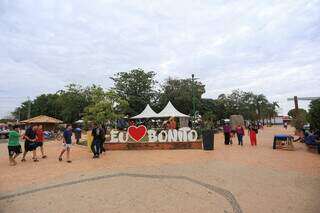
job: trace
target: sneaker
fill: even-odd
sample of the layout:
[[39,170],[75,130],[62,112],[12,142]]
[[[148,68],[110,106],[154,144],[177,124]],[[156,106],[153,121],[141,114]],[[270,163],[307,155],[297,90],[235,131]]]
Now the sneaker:
[[59,158],[60,163],[62,160],[62,158]]
[[39,162],[39,160],[35,158],[33,161],[35,162]]
[[21,162],[25,162],[27,160],[25,159],[21,159]]
[[73,161],[69,160],[68,159],[67,163],[71,163]]
[[44,159],[48,157],[45,155],[41,157]]

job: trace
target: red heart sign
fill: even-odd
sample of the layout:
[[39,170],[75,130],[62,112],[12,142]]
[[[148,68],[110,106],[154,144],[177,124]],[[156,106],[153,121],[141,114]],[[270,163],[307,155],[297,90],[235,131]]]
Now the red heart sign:
[[143,125],[138,126],[140,127],[132,126],[131,125],[128,129],[128,132],[131,137],[137,142],[138,142],[145,136],[147,132],[147,128]]

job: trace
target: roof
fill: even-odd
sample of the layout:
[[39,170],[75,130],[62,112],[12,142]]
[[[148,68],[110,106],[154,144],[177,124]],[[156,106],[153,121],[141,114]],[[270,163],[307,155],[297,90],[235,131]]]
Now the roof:
[[39,115],[41,116],[37,116],[27,120],[19,121],[22,123],[27,123],[25,124],[34,123],[51,123],[55,124],[62,123],[64,122],[58,119],[54,118],[44,115]]
[[131,118],[133,119],[148,118],[154,118],[158,117],[158,114],[152,110],[152,109],[149,104],[148,104],[143,111],[139,114]]
[[174,107],[170,101],[169,101],[165,108],[159,113],[158,112],[158,117],[191,117],[180,112]]

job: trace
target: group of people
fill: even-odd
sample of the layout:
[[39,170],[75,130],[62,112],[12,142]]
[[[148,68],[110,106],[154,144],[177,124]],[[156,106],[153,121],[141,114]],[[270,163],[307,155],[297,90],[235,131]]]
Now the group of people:
[[[34,162],[38,162],[39,161],[37,155],[36,150],[39,146],[43,159],[47,157],[44,153],[44,149],[43,145],[44,139],[44,133],[42,127],[42,125],[34,125],[27,128],[22,138],[25,140],[23,156],[21,160],[23,162],[27,161],[26,160],[26,156],[28,152],[32,152],[32,158]],[[19,126],[15,125],[9,133],[8,148],[9,157],[9,161],[10,165],[17,165],[16,158],[22,153],[22,149],[20,144],[20,140],[21,136],[20,133]]]
[[[41,156],[44,159],[48,157],[44,154],[44,133],[42,125],[32,125],[28,127],[23,135],[20,134],[19,126],[15,125],[9,133],[8,147],[9,157],[9,163],[13,166],[17,164],[16,158],[22,153],[22,149],[20,143],[20,138],[25,139],[23,156],[21,160],[22,162],[26,162],[26,156],[28,152],[32,152],[32,158],[34,162],[39,162],[36,150],[40,146]],[[98,158],[102,153],[106,151],[103,145],[105,141],[106,129],[100,125],[94,124],[93,128],[91,133],[93,138],[93,141],[91,145],[91,149],[93,154],[93,158]],[[58,158],[59,161],[62,161],[65,153],[66,153],[66,162],[71,163],[70,156],[70,150],[73,143],[72,141],[73,129],[71,125],[67,125],[67,126],[63,134],[63,147]],[[79,142],[79,130],[74,129],[76,141]]]
[[[239,125],[233,130],[232,129],[229,123],[225,123],[223,127],[224,135],[224,141],[225,145],[233,144],[232,139],[236,134],[238,141],[238,145],[243,146],[243,138],[245,135],[245,130],[243,126]],[[257,144],[257,137],[258,129],[255,125],[251,124],[248,127],[248,133],[250,140],[250,142],[252,146],[256,146]]]

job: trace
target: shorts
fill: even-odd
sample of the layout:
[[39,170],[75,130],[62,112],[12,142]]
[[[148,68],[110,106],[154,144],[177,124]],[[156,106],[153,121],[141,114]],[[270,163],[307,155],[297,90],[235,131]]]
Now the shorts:
[[64,149],[70,148],[69,149],[71,148],[71,144],[68,144],[64,143],[63,145]]
[[22,153],[21,146],[19,145],[15,146],[8,146],[8,152],[10,157],[11,157],[15,154],[19,154]]
[[24,145],[25,151],[26,152],[36,150],[37,146],[37,143],[36,142],[32,142],[26,141]]
[[38,142],[36,143],[37,147],[43,147],[43,142]]

